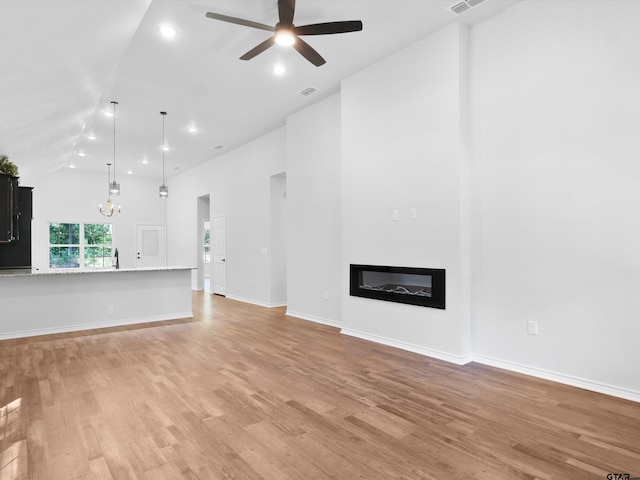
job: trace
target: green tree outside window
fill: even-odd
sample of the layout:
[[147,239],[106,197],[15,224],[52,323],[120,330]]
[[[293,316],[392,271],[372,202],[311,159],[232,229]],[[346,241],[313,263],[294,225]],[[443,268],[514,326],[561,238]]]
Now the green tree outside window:
[[76,268],[109,268],[113,266],[113,245],[112,224],[104,224],[60,223],[50,222],[49,227],[49,264],[51,269]]

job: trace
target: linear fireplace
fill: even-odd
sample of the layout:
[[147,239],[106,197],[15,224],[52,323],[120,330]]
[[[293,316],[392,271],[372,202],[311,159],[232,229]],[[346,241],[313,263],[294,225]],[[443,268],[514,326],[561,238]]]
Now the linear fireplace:
[[381,300],[445,309],[445,269],[364,265],[358,265],[350,264],[350,295]]

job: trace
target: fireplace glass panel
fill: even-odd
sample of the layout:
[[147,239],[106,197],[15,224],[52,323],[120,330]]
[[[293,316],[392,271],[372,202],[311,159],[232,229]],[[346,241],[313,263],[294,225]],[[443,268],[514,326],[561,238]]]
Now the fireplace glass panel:
[[411,295],[432,297],[432,276],[430,275],[367,271],[362,271],[362,281],[360,288],[376,291],[381,291],[406,295]]
[[365,265],[352,265],[350,267],[350,295],[386,301],[417,305],[445,309],[445,269]]

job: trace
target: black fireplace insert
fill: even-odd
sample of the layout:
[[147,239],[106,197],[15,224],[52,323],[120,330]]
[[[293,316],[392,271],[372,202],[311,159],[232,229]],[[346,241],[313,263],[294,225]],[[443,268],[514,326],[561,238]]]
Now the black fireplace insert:
[[387,301],[445,309],[445,269],[367,265],[358,265],[350,264],[350,295]]

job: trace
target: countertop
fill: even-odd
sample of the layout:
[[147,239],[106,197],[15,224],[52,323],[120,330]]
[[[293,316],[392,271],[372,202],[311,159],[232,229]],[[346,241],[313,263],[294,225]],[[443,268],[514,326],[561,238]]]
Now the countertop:
[[140,272],[191,270],[195,269],[197,267],[173,266],[166,266],[164,267],[125,268],[115,269],[116,268],[107,269],[53,269],[49,271],[34,271],[30,269],[12,269],[0,270],[0,277],[36,276],[67,275],[92,274],[106,274]]

